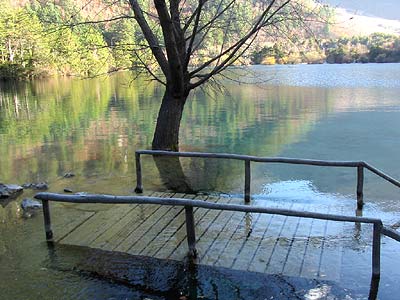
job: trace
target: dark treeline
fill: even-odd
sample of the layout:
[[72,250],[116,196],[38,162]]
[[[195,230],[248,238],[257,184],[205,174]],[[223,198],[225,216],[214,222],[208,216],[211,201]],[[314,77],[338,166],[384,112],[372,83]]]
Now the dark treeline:
[[[0,0],[0,78],[27,78],[57,75],[72,76],[91,76],[118,70],[133,69],[146,58],[146,49],[137,54],[138,45],[145,44],[130,10],[123,3],[115,2],[100,14],[96,16],[96,20],[110,18],[110,12],[126,16],[110,22],[94,22],[88,25],[78,25],[92,18],[75,0],[41,1],[36,0],[24,1],[16,1]],[[253,64],[335,63],[400,62],[400,38],[397,36],[377,33],[370,36],[334,39],[328,38],[329,25],[315,29],[317,40],[304,37],[293,39],[293,44],[278,38],[261,38],[248,52],[240,63]],[[212,45],[204,44],[201,53],[207,58],[207,52],[216,51]],[[326,13],[332,19],[333,9],[326,8]],[[213,31],[214,39],[222,38],[223,35]],[[251,14],[251,11],[242,11],[243,15]],[[201,56],[192,60],[201,62]],[[98,1],[99,5],[108,2]]]

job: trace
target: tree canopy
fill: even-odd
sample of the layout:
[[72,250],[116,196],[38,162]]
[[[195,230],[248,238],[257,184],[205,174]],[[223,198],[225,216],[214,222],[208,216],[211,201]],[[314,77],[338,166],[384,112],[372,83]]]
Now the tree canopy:
[[152,145],[153,149],[178,150],[179,130],[183,109],[190,91],[213,79],[231,66],[236,64],[239,60],[244,59],[258,37],[262,35],[276,37],[282,34],[287,34],[292,30],[301,26],[307,28],[306,20],[308,16],[313,14],[315,7],[314,2],[291,0],[270,0],[266,1],[226,0],[213,1],[203,0],[189,0],[185,1],[175,0],[154,0],[152,4],[134,0],[130,0],[129,5],[134,14],[134,18],[140,28],[140,34],[145,42],[141,44],[142,50],[151,50],[152,58],[157,68],[153,69],[141,57],[141,53],[137,55],[143,69],[147,71],[152,77],[166,87],[165,93],[162,101]]

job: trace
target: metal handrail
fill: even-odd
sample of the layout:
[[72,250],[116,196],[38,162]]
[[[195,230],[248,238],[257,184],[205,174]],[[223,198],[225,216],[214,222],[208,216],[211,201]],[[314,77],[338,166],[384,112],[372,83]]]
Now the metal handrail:
[[196,257],[197,253],[196,248],[194,213],[193,208],[201,208],[226,211],[235,211],[249,213],[261,213],[282,215],[292,217],[297,217],[336,221],[373,224],[372,266],[372,276],[376,278],[380,278],[380,264],[381,234],[385,235],[394,239],[400,242],[400,234],[395,231],[383,226],[381,219],[329,214],[282,209],[242,205],[237,205],[207,202],[203,201],[179,198],[166,198],[156,197],[134,196],[93,195],[71,195],[48,193],[37,193],[34,198],[41,200],[43,204],[44,223],[46,238],[50,242],[53,238],[53,233],[51,227],[51,223],[49,201],[58,202],[104,204],[153,204],[175,206],[180,206],[185,207],[187,242],[188,240],[189,255]]
[[302,165],[333,167],[353,167],[357,168],[357,186],[356,190],[357,198],[357,208],[362,209],[364,204],[363,200],[364,168],[365,168],[394,185],[400,188],[400,181],[399,181],[388,175],[364,161],[338,161],[322,160],[304,159],[280,157],[260,157],[256,156],[222,153],[189,152],[177,152],[158,150],[135,150],[136,170],[137,184],[134,192],[141,193],[143,192],[141,164],[140,156],[143,155],[162,156],[185,157],[204,158],[227,159],[241,160],[245,162],[245,174],[244,197],[245,202],[250,202],[250,187],[251,175],[250,162],[271,163],[297,164]]

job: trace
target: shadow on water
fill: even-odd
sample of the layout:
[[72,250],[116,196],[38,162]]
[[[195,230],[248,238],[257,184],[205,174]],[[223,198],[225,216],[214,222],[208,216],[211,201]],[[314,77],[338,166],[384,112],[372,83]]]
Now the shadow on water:
[[[244,164],[240,161],[221,159],[176,157],[158,156],[154,155],[152,157],[161,180],[162,187],[160,191],[167,191],[178,193],[194,194],[198,193],[207,194],[225,194],[231,192],[242,192],[244,176]],[[147,170],[142,166],[145,179]]]
[[[92,249],[84,247],[60,245],[48,243],[49,254],[48,259],[44,263],[47,268],[60,272],[72,273],[86,280],[95,280],[115,288],[125,289],[130,292],[134,291],[136,296],[140,295],[140,299],[250,299],[356,299],[349,290],[342,288],[334,282],[320,280],[238,271],[222,268],[197,265],[188,260],[184,262],[165,260],[141,256],[134,256],[123,253]],[[379,279],[372,279],[369,296],[370,300],[376,299],[379,285]]]
[[173,192],[186,193],[195,193],[189,182],[188,178],[185,176],[179,157],[169,157],[153,156],[154,161],[159,172],[162,182],[166,189]]

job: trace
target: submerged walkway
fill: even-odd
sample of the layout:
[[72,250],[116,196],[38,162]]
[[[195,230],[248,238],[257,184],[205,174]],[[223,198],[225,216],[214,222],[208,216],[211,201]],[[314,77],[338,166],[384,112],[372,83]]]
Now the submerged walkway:
[[[254,272],[339,281],[342,261],[343,241],[346,235],[352,235],[355,225],[349,223],[275,215],[215,210],[195,207],[194,212],[197,256],[195,263],[205,265]],[[62,217],[54,217],[52,221],[54,230],[54,241],[61,244],[84,246],[103,250],[124,252],[129,254],[181,261],[185,260],[188,249],[185,224],[185,211],[183,207],[149,204],[121,204],[103,205],[104,209],[94,211],[86,210],[77,211],[73,209]],[[323,213],[343,213],[342,208],[326,205],[307,206],[303,203],[275,201],[265,201],[267,207],[274,208],[285,208],[300,211],[311,211]],[[168,193],[145,193],[144,196],[186,198],[218,203],[243,204],[243,199]]]

